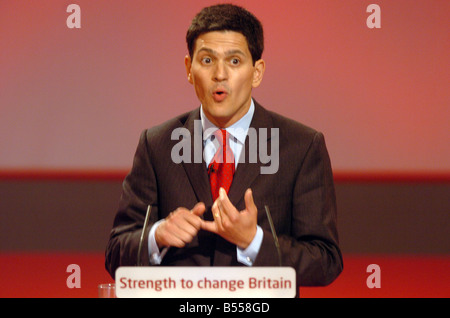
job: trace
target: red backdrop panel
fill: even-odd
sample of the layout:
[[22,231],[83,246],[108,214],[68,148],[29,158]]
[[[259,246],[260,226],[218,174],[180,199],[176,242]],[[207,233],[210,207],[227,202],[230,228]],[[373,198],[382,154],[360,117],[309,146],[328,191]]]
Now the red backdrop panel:
[[[33,1],[2,0],[0,4],[0,149],[0,169],[129,169],[140,131],[199,105],[193,89],[186,79],[183,60],[186,53],[185,32],[193,16],[211,1],[80,0],[76,1],[47,0]],[[395,1],[375,1],[381,8],[381,29],[367,28],[367,6],[374,1],[331,0],[281,1],[234,1],[246,7],[261,19],[266,31],[266,50],[263,56],[268,67],[262,85],[254,91],[255,98],[268,108],[324,131],[335,171],[399,171],[449,174],[450,169],[449,98],[449,66],[450,2],[445,0]],[[81,7],[81,29],[69,29],[66,24],[67,6],[74,2]]]

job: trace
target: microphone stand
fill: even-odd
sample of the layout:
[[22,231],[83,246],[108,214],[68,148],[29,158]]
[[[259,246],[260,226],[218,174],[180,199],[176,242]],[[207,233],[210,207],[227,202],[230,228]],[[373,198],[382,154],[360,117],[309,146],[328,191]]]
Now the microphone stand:
[[144,223],[141,235],[138,249],[137,260],[137,266],[142,266],[141,259],[141,252],[143,244],[145,233],[147,229],[150,215],[151,213],[151,205],[148,205],[148,206]]
[[269,209],[270,208],[266,205],[265,204],[265,209],[266,213],[270,226],[271,230],[274,240],[275,246],[277,250],[278,256],[279,265],[281,268],[282,264],[282,258],[281,251],[278,239],[274,226],[271,215]]

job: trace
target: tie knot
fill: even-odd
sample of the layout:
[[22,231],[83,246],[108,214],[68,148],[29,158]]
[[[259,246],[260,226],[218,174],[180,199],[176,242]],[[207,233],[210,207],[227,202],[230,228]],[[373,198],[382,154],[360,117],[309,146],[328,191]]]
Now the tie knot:
[[224,129],[218,129],[213,133],[214,137],[217,141],[215,141],[217,149],[213,159],[214,162],[231,164],[234,165],[234,157],[233,152],[230,146],[229,140],[230,134]]
[[215,131],[214,134],[215,137],[219,143],[222,148],[223,145],[227,145],[228,141],[229,133],[224,129],[219,129]]

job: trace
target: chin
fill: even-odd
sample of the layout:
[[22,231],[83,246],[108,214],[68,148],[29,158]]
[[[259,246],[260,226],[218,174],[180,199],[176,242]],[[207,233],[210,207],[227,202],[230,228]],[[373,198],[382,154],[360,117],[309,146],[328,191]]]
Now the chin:
[[226,117],[230,115],[230,107],[226,105],[228,104],[222,103],[213,103],[212,105],[208,107],[208,113],[215,117]]

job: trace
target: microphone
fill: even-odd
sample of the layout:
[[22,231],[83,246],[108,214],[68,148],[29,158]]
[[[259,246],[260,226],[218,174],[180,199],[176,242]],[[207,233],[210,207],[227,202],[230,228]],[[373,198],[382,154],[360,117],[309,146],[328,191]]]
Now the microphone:
[[275,246],[277,250],[278,256],[279,265],[281,268],[282,264],[282,260],[281,251],[279,244],[278,238],[275,230],[271,215],[269,209],[270,208],[266,205],[265,204],[265,209],[266,213],[270,226],[271,230],[274,240]]
[[151,205],[148,205],[148,206],[144,223],[140,239],[139,244],[137,258],[137,266],[142,266],[141,259],[141,252],[145,235],[146,231],[147,231],[149,219],[151,212]]
[[214,162],[210,164],[208,168],[208,175],[212,174],[210,173],[214,173],[218,170],[215,169]]

